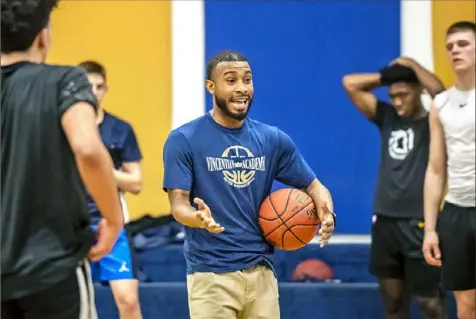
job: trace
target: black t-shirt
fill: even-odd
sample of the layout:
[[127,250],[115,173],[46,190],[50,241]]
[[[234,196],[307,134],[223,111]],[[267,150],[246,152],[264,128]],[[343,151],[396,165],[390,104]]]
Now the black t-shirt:
[[429,153],[429,144],[430,138],[428,116],[414,120],[401,118],[389,103],[378,101],[376,116],[373,122],[379,127],[381,134],[381,147],[380,164],[377,187],[374,202],[374,212],[378,215],[399,218],[423,218],[423,188]]
[[87,102],[96,108],[96,102],[86,75],[79,68],[24,62],[1,67],[2,76],[1,99],[1,300],[7,300],[22,297],[49,287],[65,279],[86,256],[95,238],[94,233],[91,229],[84,188],[75,164],[75,158],[61,126],[61,116],[74,104],[81,101]]

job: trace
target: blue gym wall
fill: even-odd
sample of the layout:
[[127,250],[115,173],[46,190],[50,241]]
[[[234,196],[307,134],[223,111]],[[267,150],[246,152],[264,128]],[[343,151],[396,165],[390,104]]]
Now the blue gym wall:
[[[313,2],[243,1],[205,1],[206,60],[223,49],[233,49],[244,53],[249,59],[254,74],[255,96],[250,116],[256,119],[279,127],[290,135],[319,178],[332,192],[339,221],[336,233],[368,234],[370,230],[373,197],[379,160],[380,139],[377,129],[358,113],[349,101],[341,84],[342,76],[347,73],[358,72],[374,72],[400,55],[400,0],[386,0],[382,1],[317,1]],[[207,110],[211,109],[211,98],[207,96]],[[379,89],[378,95],[385,98],[386,92]]]

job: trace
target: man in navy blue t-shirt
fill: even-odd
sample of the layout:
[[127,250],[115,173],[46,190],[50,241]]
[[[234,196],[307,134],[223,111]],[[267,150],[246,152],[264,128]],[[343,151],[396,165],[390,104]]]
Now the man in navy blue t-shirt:
[[[142,157],[135,133],[129,123],[103,110],[101,103],[107,91],[106,70],[102,65],[94,61],[84,61],[79,66],[86,70],[88,78],[98,102],[98,114],[97,118],[100,136],[112,159],[114,166],[113,171],[119,189],[125,224],[129,218],[126,204],[123,196],[125,192],[136,194],[140,193],[142,185],[141,168],[140,164]],[[134,319],[142,319],[138,295],[138,283],[133,255],[132,247],[125,229],[122,229],[118,239],[111,252],[99,261],[91,264],[91,269],[93,281],[108,282],[114,295],[121,318]],[[101,216],[98,208],[92,197],[87,193],[88,204],[93,228],[97,227]]]
[[334,225],[333,203],[329,191],[320,183],[311,169],[301,156],[290,137],[277,128],[247,118],[253,96],[252,72],[246,58],[238,52],[226,51],[218,54],[208,63],[206,87],[209,93],[213,95],[213,111],[171,132],[164,147],[164,159],[165,173],[163,187],[168,193],[172,213],[176,220],[187,226],[184,250],[187,264],[187,280],[190,315],[192,319],[208,318],[279,318],[278,288],[273,269],[273,247],[263,239],[258,223],[258,211],[263,200],[270,194],[274,179],[295,188],[304,189],[319,207],[319,216],[323,223],[320,231],[322,244],[327,243],[333,231]]

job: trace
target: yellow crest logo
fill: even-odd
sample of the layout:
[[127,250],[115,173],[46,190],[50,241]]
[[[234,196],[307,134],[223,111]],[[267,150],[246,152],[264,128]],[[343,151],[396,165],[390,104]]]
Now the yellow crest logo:
[[242,146],[230,146],[222,153],[221,157],[207,157],[208,172],[221,171],[224,177],[224,181],[228,184],[237,188],[244,188],[250,185],[255,179],[255,175],[257,171],[265,171],[265,156],[257,157],[248,149]]

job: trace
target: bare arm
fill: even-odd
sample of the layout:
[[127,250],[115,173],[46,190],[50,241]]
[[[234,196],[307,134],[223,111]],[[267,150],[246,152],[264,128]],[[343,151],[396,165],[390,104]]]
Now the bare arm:
[[330,193],[328,189],[316,178],[312,182],[305,190],[305,191],[312,199],[315,205],[317,211],[321,226],[319,230],[319,234],[320,236],[319,240],[321,248],[325,246],[328,242],[333,232],[336,225],[336,216],[333,211],[334,210],[332,198]]
[[[310,196],[317,207],[321,207],[325,202],[325,204],[331,212],[334,212],[334,209],[332,197],[328,189],[316,178],[311,183],[304,191]],[[319,218],[321,221],[325,219],[324,213],[322,209],[318,209]]]
[[111,226],[122,227],[123,223],[123,218],[115,180],[111,168],[113,164],[109,154],[103,144],[98,131],[94,110],[88,103],[83,102],[79,102],[69,108],[63,115],[61,119],[62,126],[68,141],[74,153],[79,172],[87,188],[93,197],[98,206],[101,213]]
[[369,92],[374,89],[380,85],[380,73],[365,73],[363,74],[352,74],[344,76],[343,81],[343,85],[347,93],[354,104],[360,112],[364,114],[367,118],[372,119],[376,116],[377,98],[373,93]]
[[445,143],[445,138],[443,128],[438,118],[438,111],[433,103],[430,112],[429,118],[430,130],[430,148],[429,161],[426,173],[424,189],[424,207],[425,229],[427,231],[434,231],[436,227],[437,217],[444,192],[444,188],[446,179],[446,163],[447,159]]
[[197,216],[197,210],[191,205],[190,200],[190,192],[185,190],[177,189],[168,189],[167,191],[171,209],[171,212],[174,218],[180,223],[188,227],[195,228],[201,227],[200,223],[196,216]]
[[132,162],[128,163],[124,163],[121,170],[114,170],[114,175],[119,188],[124,191],[137,195],[142,191],[142,178],[141,167],[139,162]]

